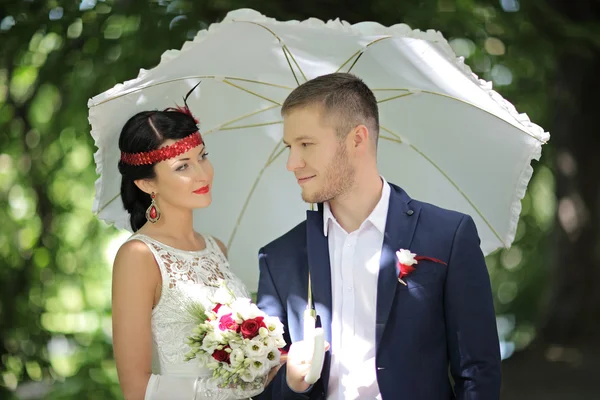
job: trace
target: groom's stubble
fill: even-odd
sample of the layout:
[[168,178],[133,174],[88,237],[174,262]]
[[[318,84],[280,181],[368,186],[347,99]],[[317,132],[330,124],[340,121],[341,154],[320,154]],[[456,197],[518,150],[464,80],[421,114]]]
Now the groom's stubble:
[[343,140],[340,139],[335,155],[325,169],[325,172],[320,175],[322,182],[321,187],[312,193],[302,192],[302,197],[305,202],[310,203],[323,203],[334,199],[344,194],[350,190],[354,183],[355,177],[355,169],[348,158],[348,154]]

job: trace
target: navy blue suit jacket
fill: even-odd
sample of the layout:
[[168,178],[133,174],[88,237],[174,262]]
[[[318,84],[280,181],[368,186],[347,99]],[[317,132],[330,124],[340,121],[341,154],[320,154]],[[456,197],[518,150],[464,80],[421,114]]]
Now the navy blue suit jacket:
[[[401,188],[391,184],[391,191],[377,287],[376,322],[376,372],[378,384],[383,400],[405,399],[410,400],[499,400],[500,384],[500,353],[490,281],[475,225],[471,217],[411,199]],[[303,313],[307,304],[307,287],[310,270],[314,302],[327,341],[331,343],[332,296],[328,242],[323,233],[323,214],[321,206],[318,211],[309,211],[306,220],[259,251],[260,274],[257,305],[268,314],[279,317],[285,327],[285,339],[288,344],[303,339]],[[326,399],[330,359],[328,351],[320,380],[305,394],[294,393],[287,385],[284,366],[270,385],[257,399]],[[446,265],[430,261],[419,261],[414,272],[403,279],[408,285],[399,284],[396,251],[402,248],[408,249],[413,253],[442,260]]]

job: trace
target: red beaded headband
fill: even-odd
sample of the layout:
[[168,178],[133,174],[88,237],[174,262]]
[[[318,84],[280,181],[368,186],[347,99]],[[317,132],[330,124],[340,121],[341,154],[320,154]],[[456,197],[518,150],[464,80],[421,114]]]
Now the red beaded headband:
[[[152,164],[176,157],[202,144],[203,140],[200,133],[197,131],[171,145],[166,146],[161,148],[146,152],[134,153],[127,153],[121,152],[121,160],[123,163],[135,166]],[[191,93],[200,83],[198,83],[188,92],[184,98],[184,106],[170,107],[163,111],[172,111],[184,113],[192,117],[197,125],[198,121],[192,114],[187,104],[187,99]]]
[[155,150],[139,153],[121,153],[121,160],[123,163],[135,166],[152,164],[176,157],[202,144],[203,140],[199,132],[195,132],[171,145],[166,146]]

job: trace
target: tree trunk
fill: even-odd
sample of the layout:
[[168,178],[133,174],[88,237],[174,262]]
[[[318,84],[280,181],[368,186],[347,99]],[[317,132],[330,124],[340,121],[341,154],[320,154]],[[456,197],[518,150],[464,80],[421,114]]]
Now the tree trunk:
[[[597,384],[597,373],[600,369],[600,289],[596,287],[600,281],[600,168],[598,122],[600,111],[600,44],[594,43],[594,39],[577,36],[579,32],[593,32],[592,28],[579,31],[573,27],[596,23],[600,16],[600,3],[596,0],[554,0],[549,2],[553,13],[537,17],[545,36],[552,38],[557,50],[557,71],[554,86],[550,91],[555,115],[550,131],[553,153],[545,153],[552,156],[556,182],[557,214],[549,261],[550,286],[536,340],[528,349],[514,355],[503,363],[503,385],[502,398],[512,400],[539,399],[552,400],[567,399],[588,400],[600,398],[600,389]],[[558,25],[555,18],[549,19],[548,15],[571,21]]]
[[[600,112],[600,49],[583,39],[560,43],[557,77],[553,95],[555,118],[551,133],[551,140],[555,153],[556,194],[558,207],[554,237],[553,256],[551,260],[551,290],[540,333],[540,339],[547,343],[574,346],[597,343],[600,336],[600,290],[596,287],[600,281],[600,189],[600,136],[598,132],[598,116]],[[584,1],[556,0],[553,5],[556,11],[579,25],[592,23],[600,18],[600,2],[593,0]]]

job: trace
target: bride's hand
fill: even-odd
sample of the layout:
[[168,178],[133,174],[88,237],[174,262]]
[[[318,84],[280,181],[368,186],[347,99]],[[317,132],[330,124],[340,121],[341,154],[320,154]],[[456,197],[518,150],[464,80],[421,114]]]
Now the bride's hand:
[[264,386],[267,387],[277,374],[279,370],[287,361],[287,354],[282,354],[280,357],[280,364],[277,366],[272,368],[269,373],[267,377],[267,379]]

